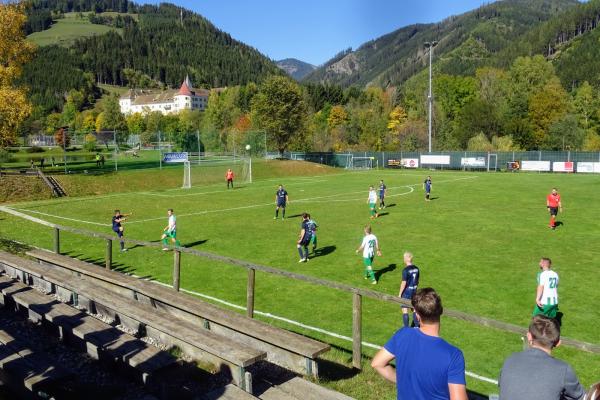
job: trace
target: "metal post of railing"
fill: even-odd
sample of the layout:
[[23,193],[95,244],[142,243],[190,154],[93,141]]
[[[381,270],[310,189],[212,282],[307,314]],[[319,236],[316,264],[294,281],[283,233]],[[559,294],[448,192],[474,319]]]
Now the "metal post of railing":
[[174,257],[173,274],[173,278],[172,276],[173,283],[172,285],[174,290],[179,291],[180,289],[180,272],[181,256],[181,252],[178,250],[174,250]]
[[248,271],[247,290],[247,313],[246,313],[249,318],[253,318],[254,312],[255,290],[255,269],[249,267]]
[[353,341],[352,350],[352,363],[353,367],[360,370],[361,369],[362,343],[362,296],[358,293],[353,293],[353,307],[352,314],[353,320],[352,337]]
[[106,239],[106,254],[105,259],[106,265],[106,269],[110,270],[112,267],[112,240],[108,239]]
[[56,254],[60,254],[60,232],[59,228],[55,227],[54,230],[54,251]]

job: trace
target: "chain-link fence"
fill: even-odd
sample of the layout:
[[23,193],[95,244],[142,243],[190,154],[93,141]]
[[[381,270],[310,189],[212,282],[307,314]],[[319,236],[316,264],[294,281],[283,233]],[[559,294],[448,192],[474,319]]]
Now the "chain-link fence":
[[[449,151],[432,153],[416,152],[352,152],[344,153],[322,152],[285,152],[282,157],[289,159],[309,161],[336,167],[349,168],[362,168],[366,166],[374,168],[424,168],[466,170],[488,170],[492,171],[511,170],[550,171],[571,172],[577,171],[577,163],[583,163],[586,170],[580,172],[600,172],[600,171],[589,171],[589,163],[596,164],[591,168],[600,168],[600,152],[543,151],[487,152],[461,151]],[[280,157],[279,153],[270,152],[267,156],[271,158]],[[365,163],[364,159],[371,159],[370,163]]]

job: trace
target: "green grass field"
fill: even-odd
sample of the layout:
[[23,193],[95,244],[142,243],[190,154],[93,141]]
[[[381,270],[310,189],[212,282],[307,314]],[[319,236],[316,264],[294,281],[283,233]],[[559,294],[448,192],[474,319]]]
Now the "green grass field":
[[[234,190],[226,190],[224,183],[196,186],[190,190],[157,187],[141,192],[13,204],[13,208],[48,221],[110,234],[110,218],[115,208],[134,213],[124,226],[128,237],[156,242],[166,222],[166,209],[172,207],[178,216],[178,236],[185,246],[394,295],[398,293],[401,277],[403,251],[412,251],[422,274],[420,287],[432,286],[441,294],[445,307],[524,326],[528,324],[534,302],[538,258],[550,256],[561,279],[559,290],[564,337],[600,344],[597,280],[600,257],[600,204],[592,197],[600,188],[600,176],[581,175],[484,173],[392,170],[357,172],[334,170],[315,176],[273,177],[267,172],[276,168],[257,165],[260,177],[251,184],[241,184]],[[257,272],[256,309],[263,313],[256,318],[332,343],[337,347],[327,358],[349,366],[351,342],[316,331],[312,327],[351,337],[351,295]],[[469,372],[496,380],[504,358],[522,348],[520,336],[444,317],[441,335],[464,351]],[[211,297],[210,301],[241,306],[245,305],[246,272],[242,268],[183,256],[181,286],[187,290]],[[136,246],[126,253],[115,253],[114,260],[120,270],[171,283],[172,254]],[[363,300],[363,341],[381,346],[402,324],[399,308],[373,300]],[[365,372],[341,380],[325,373],[324,384],[359,399],[393,399],[396,391],[365,366]],[[0,237],[52,249],[52,230],[9,215],[0,215]],[[379,284],[374,287],[362,278],[362,259],[353,252],[361,242],[363,225],[371,223],[384,255],[375,259],[375,269],[379,271]],[[571,363],[585,386],[600,380],[600,356],[561,346],[554,355]],[[300,228],[300,213],[308,211],[319,224],[318,236],[320,251],[307,263],[299,265],[295,242]],[[102,262],[104,242],[64,233],[60,245],[67,254],[89,260]],[[383,178],[388,187],[387,207],[379,218],[370,222],[366,201],[368,185],[376,185]],[[549,230],[544,198],[553,186],[558,187],[563,197],[564,213],[558,218],[563,224],[555,231]],[[285,220],[273,220],[276,184],[284,183],[291,200]],[[497,393],[496,385],[468,376],[468,389],[484,394]],[[425,202],[420,183],[430,173],[433,179],[432,202]],[[139,170],[116,175],[120,184]],[[151,179],[153,171],[146,170],[144,179]],[[372,355],[375,350],[365,346],[365,354]],[[195,177],[203,174],[196,166]]]
[[62,46],[69,46],[75,42],[75,40],[96,35],[100,35],[112,30],[121,31],[119,29],[104,25],[95,24],[91,24],[87,18],[80,18],[77,13],[66,13],[65,18],[57,19],[51,27],[47,30],[30,34],[27,38],[38,46],[46,46],[55,44]]

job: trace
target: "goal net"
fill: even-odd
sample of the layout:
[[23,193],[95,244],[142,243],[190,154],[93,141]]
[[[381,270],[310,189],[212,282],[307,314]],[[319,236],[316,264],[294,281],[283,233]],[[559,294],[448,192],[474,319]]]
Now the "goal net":
[[189,157],[189,161],[184,163],[184,183],[183,188],[189,188],[206,184],[212,184],[221,182],[225,182],[225,176],[228,169],[232,170],[234,174],[234,184],[241,183],[252,183],[252,158],[227,155],[217,155],[205,154],[191,153]]
[[373,164],[374,158],[372,157],[360,157],[352,156],[348,158],[346,168],[349,169],[371,169],[373,168]]

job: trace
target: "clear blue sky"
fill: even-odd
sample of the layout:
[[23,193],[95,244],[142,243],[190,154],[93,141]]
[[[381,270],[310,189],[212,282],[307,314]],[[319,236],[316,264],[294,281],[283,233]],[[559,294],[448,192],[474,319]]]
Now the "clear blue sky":
[[[340,51],[349,47],[356,48],[365,42],[404,26],[419,22],[437,22],[447,17],[468,11],[491,1],[475,0],[307,0],[301,1],[279,0],[171,0],[171,2],[192,10],[206,17],[220,29],[231,34],[234,38],[254,47],[267,56],[275,60],[292,57],[317,65],[322,64]],[[161,3],[156,0],[137,0],[146,3]]]

